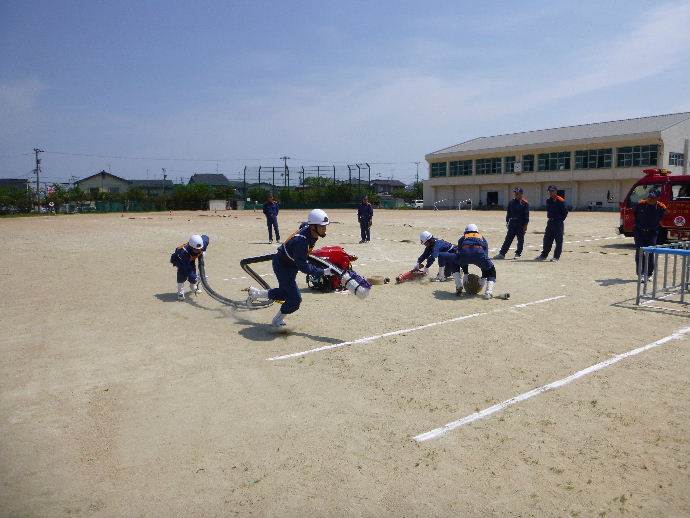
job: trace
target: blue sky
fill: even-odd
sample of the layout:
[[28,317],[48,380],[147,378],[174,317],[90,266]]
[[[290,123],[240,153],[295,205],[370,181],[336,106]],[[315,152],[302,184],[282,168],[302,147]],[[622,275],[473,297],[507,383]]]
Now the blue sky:
[[426,153],[480,136],[690,110],[690,12],[687,1],[469,2],[274,2],[252,1],[198,2],[150,1],[130,2],[0,1],[0,177],[31,177],[34,146],[43,147],[44,178],[51,181],[86,176],[104,168],[127,178],[160,178],[163,166],[176,181],[197,172],[222,172],[232,178],[246,165],[279,165],[279,157],[287,153],[290,166],[371,162],[373,174],[409,181]]

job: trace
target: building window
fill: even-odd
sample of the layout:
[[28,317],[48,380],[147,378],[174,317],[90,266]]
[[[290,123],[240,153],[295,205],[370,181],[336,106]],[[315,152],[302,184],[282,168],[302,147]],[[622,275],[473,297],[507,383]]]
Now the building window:
[[447,162],[442,162],[438,163],[431,163],[431,178],[439,177],[443,177],[447,176]]
[[690,200],[690,183],[686,183],[684,184],[676,184],[672,185],[672,200]]
[[472,173],[472,160],[464,160],[462,161],[453,161],[449,163],[450,176],[470,176]]
[[657,165],[658,153],[658,145],[646,145],[642,146],[636,146],[622,147],[617,149],[617,167],[625,167],[648,166]]
[[678,153],[670,152],[669,155],[669,165],[682,166],[684,166],[685,162],[685,158],[684,153]]
[[90,187],[89,192],[91,196],[95,196],[99,194],[99,188],[95,187],[97,188],[91,188]]
[[515,160],[515,156],[508,156],[506,157],[505,158],[505,163],[504,172],[507,173],[512,173],[514,172]]
[[523,172],[530,172],[534,171],[534,157],[533,153],[528,155],[523,155],[522,160],[522,168]]
[[120,191],[119,187],[110,187],[108,190],[108,192],[112,194],[116,194],[120,192]]
[[605,148],[607,149],[584,150],[575,151],[575,169],[587,169],[608,168],[612,168],[612,148]]
[[499,157],[495,158],[477,159],[476,162],[477,175],[492,174],[500,174],[502,169],[501,167],[502,163],[502,159]]
[[571,152],[555,152],[553,153],[544,153],[538,155],[538,171],[554,171],[570,169],[570,162]]

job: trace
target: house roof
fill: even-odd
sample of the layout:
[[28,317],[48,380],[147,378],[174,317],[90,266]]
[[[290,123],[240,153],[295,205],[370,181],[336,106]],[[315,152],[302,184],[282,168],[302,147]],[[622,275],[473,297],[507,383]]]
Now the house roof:
[[172,180],[129,180],[129,182],[133,187],[144,188],[158,188],[162,189],[164,187],[168,188],[168,187],[172,188],[174,185]]
[[484,137],[480,137],[429,153],[426,158],[431,159],[445,155],[473,152],[488,151],[499,148],[515,148],[562,143],[566,141],[572,141],[643,135],[657,133],[690,118],[690,112],[677,113],[580,125]]
[[212,186],[229,186],[230,184],[228,179],[222,174],[193,174],[189,181],[190,184],[200,184]]
[[5,178],[0,180],[0,188],[8,188],[17,187],[25,189],[28,182],[28,179],[21,179]]
[[76,181],[75,183],[78,184],[92,178],[94,178],[101,175],[105,176],[109,176],[123,182],[127,182],[129,181],[125,179],[112,174],[103,170],[102,171],[82,179]]

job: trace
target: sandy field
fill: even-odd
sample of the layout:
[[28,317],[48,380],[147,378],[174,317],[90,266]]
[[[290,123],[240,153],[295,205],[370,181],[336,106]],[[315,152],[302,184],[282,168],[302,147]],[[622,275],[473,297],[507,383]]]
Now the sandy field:
[[[85,215],[0,219],[0,228],[8,240],[0,253],[0,271],[6,290],[0,305],[3,332],[0,338],[0,515],[5,516],[159,516],[366,517],[689,516],[689,333],[424,442],[415,437],[626,352],[654,342],[690,326],[688,313],[632,308],[635,291],[633,240],[616,236],[617,213],[572,213],[566,222],[566,243],[560,263],[537,263],[546,213],[533,212],[523,261],[497,261],[497,292],[511,292],[510,300],[456,299],[452,282],[376,286],[365,302],[346,294],[310,293],[301,274],[302,308],[288,319],[292,332],[277,335],[268,325],[277,307],[251,311],[232,310],[203,294],[178,303],[170,252],[193,233],[207,233],[211,239],[206,261],[210,284],[221,293],[238,299],[249,282],[238,264],[241,258],[272,252],[261,212]],[[354,211],[333,209],[325,245],[340,244],[359,257],[354,269],[363,274],[391,276],[410,269],[422,250],[417,238],[422,229],[454,242],[468,222],[477,223],[494,249],[500,246],[505,233],[503,212],[376,211],[370,244],[360,244]],[[282,211],[279,219],[284,236],[290,234],[307,211]],[[274,285],[268,263],[256,267]]]

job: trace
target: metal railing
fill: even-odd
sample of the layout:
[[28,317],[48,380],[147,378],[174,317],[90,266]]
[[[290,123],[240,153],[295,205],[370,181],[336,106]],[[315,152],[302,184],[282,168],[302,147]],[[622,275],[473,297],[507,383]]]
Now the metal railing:
[[[668,300],[679,294],[679,302],[683,305],[690,292],[690,240],[661,246],[642,247],[641,256],[638,262],[638,275],[636,305],[654,300]],[[655,272],[650,278],[647,274],[650,261],[653,261]]]

